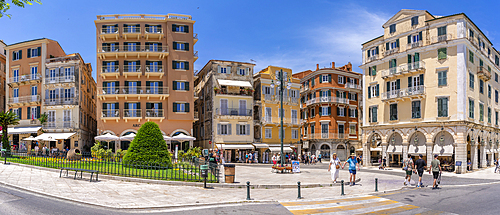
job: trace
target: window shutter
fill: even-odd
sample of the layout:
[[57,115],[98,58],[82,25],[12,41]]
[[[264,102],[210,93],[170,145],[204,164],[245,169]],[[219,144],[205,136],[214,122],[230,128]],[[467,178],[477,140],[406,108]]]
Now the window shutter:
[[419,32],[419,41],[422,41],[422,32]]
[[331,115],[331,107],[328,107],[328,115]]
[[412,87],[412,77],[408,77],[408,86],[409,88]]
[[17,51],[19,52],[19,58],[17,59],[22,59],[22,50]]
[[357,93],[354,94],[355,98],[354,96],[355,100],[356,102],[358,100],[357,96],[358,98]]
[[391,91],[390,84],[390,82],[386,82],[386,90],[387,92]]
[[389,50],[389,43],[387,41],[386,46],[386,50]]
[[343,80],[344,85],[346,82],[346,77],[344,75]]
[[146,104],[146,109],[152,109],[152,104],[148,102]]
[[117,110],[121,109],[119,107],[119,103],[117,103],[119,102],[115,103],[115,109]]
[[185,60],[184,65],[185,70],[189,70],[189,63],[190,62],[186,61]]
[[319,108],[319,115],[322,116],[322,109],[324,108],[320,107]]
[[240,125],[238,124],[236,124],[236,135],[240,135]]
[[377,84],[376,87],[376,95],[378,98],[379,94],[379,84]]
[[107,105],[108,104],[104,103],[103,102],[102,107],[103,110],[107,110]]
[[341,97],[339,95],[339,91],[336,91],[336,97]]
[[396,39],[396,47],[399,48],[400,47],[399,43],[399,39]]
[[379,47],[377,45],[376,49],[376,53],[378,56],[379,52]]
[[31,48],[28,48],[27,51],[27,58],[30,58],[31,56]]
[[19,119],[22,119],[22,108],[18,108],[18,113],[19,111],[18,115],[19,113]]
[[420,74],[420,85],[424,85],[424,75],[422,74]]
[[411,44],[411,35],[408,35],[407,38],[407,43],[410,44]]
[[164,104],[160,102],[159,104],[158,102],[158,109],[162,110],[163,109],[162,104]]
[[177,42],[174,41],[173,44],[173,48],[174,50],[178,50],[177,46]]
[[314,76],[311,80],[312,84],[312,87],[314,87],[315,83],[315,78]]
[[228,132],[227,130],[228,134],[228,135],[232,135],[232,133],[231,124],[228,124],[227,127]]
[[41,56],[41,47],[39,47],[37,48],[38,56]]
[[412,55],[408,54],[407,59],[408,59],[408,63],[412,63]]
[[12,61],[16,60],[15,57],[15,52],[13,50],[12,55]]
[[189,82],[185,82],[185,90],[188,91],[189,91]]
[[40,118],[41,107],[39,106],[37,106],[37,118]]
[[27,119],[31,119],[31,107],[27,107]]
[[347,112],[348,108],[344,108],[344,116],[348,116]]
[[371,88],[369,85],[368,89],[368,93],[366,94],[368,94],[368,98],[371,98]]
[[177,112],[177,103],[174,102],[173,105],[173,112]]
[[184,31],[185,33],[189,33],[189,26],[185,25],[184,27]]
[[184,43],[185,47],[184,51],[185,49],[185,51],[189,51],[189,43]]
[[331,92],[332,91],[328,90],[328,97],[331,97]]
[[370,50],[367,50],[367,56],[369,59],[370,55]]
[[335,108],[337,109],[337,116],[341,115],[340,114],[340,108],[339,107]]
[[177,69],[177,62],[176,61],[172,61],[172,69]]
[[172,31],[176,31],[176,24],[172,24]]
[[189,103],[185,103],[185,112],[190,112],[190,104]]
[[358,109],[355,109],[355,116],[357,119],[358,115]]
[[177,81],[173,81],[173,90],[177,90]]
[[220,135],[221,133],[221,124],[217,124],[217,134]]
[[397,79],[396,82],[396,89],[399,90],[400,88],[400,79]]

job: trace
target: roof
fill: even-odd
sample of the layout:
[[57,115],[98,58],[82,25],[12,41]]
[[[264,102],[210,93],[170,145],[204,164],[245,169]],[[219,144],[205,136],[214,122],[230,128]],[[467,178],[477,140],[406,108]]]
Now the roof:
[[488,38],[474,22],[464,13],[456,13],[458,14],[454,14],[446,16],[442,16],[431,20],[427,20],[426,22],[429,22],[437,20],[451,17],[456,16],[462,15],[467,19],[475,26],[478,31],[480,31],[482,35],[487,39],[490,44],[493,44]]
[[12,44],[11,44],[7,46],[12,46],[24,43],[31,42],[39,40],[49,39],[47,38],[37,38],[39,39],[34,39],[25,41],[19,42]]

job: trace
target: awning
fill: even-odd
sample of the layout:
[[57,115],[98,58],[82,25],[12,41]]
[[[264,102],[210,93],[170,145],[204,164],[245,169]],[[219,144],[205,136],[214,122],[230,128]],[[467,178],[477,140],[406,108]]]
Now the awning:
[[249,144],[216,144],[217,148],[221,150],[230,149],[246,149],[253,150],[254,148],[254,146]]
[[253,143],[253,146],[255,146],[255,148],[269,148],[269,145],[268,144],[258,143]]
[[402,151],[403,145],[392,145],[392,144],[387,147],[387,153],[390,154],[402,154]]
[[356,149],[356,151],[363,151],[363,148],[358,148],[360,149]]
[[[281,151],[281,147],[269,147],[269,150],[272,152],[276,153],[280,153]],[[289,147],[283,147],[283,152],[286,153],[290,153],[294,151]]]
[[227,80],[219,79],[218,81],[219,85],[231,86],[244,87],[252,87],[252,84],[250,82],[246,81]]
[[454,149],[453,145],[449,144],[447,145],[442,146],[436,145],[434,145],[433,150],[433,154],[438,154],[440,156],[451,156],[453,155],[453,151]]
[[44,133],[36,137],[36,139],[41,140],[48,140],[52,139],[59,140],[68,139],[76,133]]
[[490,149],[485,149],[485,150],[487,154],[491,154],[492,152],[492,150]]
[[[377,151],[381,152],[382,150],[382,148],[381,147],[377,147],[375,148],[371,148],[368,150],[373,151]],[[361,148],[360,148],[361,150],[360,151],[364,150]],[[358,148],[357,152],[359,150]]]
[[8,128],[8,134],[20,134],[33,133],[37,133],[38,131],[41,127],[39,126],[37,127],[20,127]]
[[425,155],[426,153],[426,145],[419,145],[417,146],[413,144],[410,144],[409,146],[408,153],[411,155],[416,155],[420,154]]

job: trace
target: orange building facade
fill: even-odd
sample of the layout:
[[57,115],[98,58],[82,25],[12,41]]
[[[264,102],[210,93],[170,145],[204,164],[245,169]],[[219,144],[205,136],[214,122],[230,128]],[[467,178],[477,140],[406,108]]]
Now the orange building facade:
[[320,152],[323,158],[329,158],[332,153],[337,153],[340,160],[345,160],[349,154],[354,153],[359,143],[358,136],[359,101],[361,98],[361,86],[360,84],[361,74],[353,72],[351,63],[336,69],[334,62],[330,68],[319,68],[319,63],[315,71],[310,70],[294,74],[293,77],[301,80],[300,100],[301,108],[301,127],[302,147],[312,153],[318,155]]
[[[158,124],[164,135],[173,136],[183,133],[187,135],[192,135],[194,93],[193,92],[193,65],[197,58],[197,54],[194,50],[194,45],[197,41],[197,35],[193,33],[193,21],[191,16],[174,14],[162,15],[152,15],[135,14],[131,15],[99,15],[95,21],[97,46],[97,92],[98,134],[110,133],[119,136],[135,133],[145,121],[152,121]],[[127,150],[129,142],[122,142],[109,147]]]

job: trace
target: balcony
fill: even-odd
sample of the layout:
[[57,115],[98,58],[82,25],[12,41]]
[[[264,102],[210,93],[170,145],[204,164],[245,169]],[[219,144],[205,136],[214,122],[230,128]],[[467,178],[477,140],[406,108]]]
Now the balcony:
[[215,89],[215,93],[219,95],[228,95],[245,96],[253,96],[253,90],[251,88],[240,90],[241,89],[233,90],[228,90],[225,88],[221,88],[223,89]]
[[142,118],[142,110],[140,109],[124,109],[123,112],[123,120],[124,118],[125,122],[128,122],[128,120],[138,120],[139,123]]
[[54,98],[52,99],[45,99],[43,100],[43,104],[48,106],[71,105],[78,105],[78,99],[76,98]]
[[52,84],[67,83],[71,83],[75,82],[75,76],[57,76],[55,77],[50,77],[45,79],[45,84]]
[[31,96],[12,97],[9,98],[8,103],[9,106],[14,106],[14,107],[18,106],[35,105],[39,105],[41,101],[40,96],[38,95],[33,95]]
[[237,118],[241,118],[239,117],[246,118],[251,118],[252,116],[252,109],[248,109],[232,108],[216,108],[216,116],[222,117]]
[[119,38],[119,29],[118,27],[110,26],[106,27],[108,28],[102,28],[100,34],[101,39],[104,41],[106,41],[106,39],[113,39],[118,40]]
[[159,78],[162,78],[165,73],[164,74],[163,66],[161,65],[146,65],[145,68],[145,74],[148,79],[151,76],[159,76]]
[[165,100],[169,95],[169,87],[160,87],[140,86],[142,87],[136,86],[124,86],[122,87],[98,87],[97,95],[101,100],[112,99],[117,99],[123,97],[127,99],[130,97],[137,97],[139,100],[142,96],[148,99],[152,98],[158,98],[161,100]]
[[378,60],[378,54],[368,57],[367,63],[375,60]]
[[327,139],[348,139],[348,136],[350,135],[343,133],[313,133],[308,135],[308,139],[322,139],[320,140]]
[[407,46],[407,50],[420,47],[423,45],[423,41],[421,40],[416,42],[410,43],[408,43]]
[[395,67],[385,70],[381,71],[381,75],[383,79],[389,78],[396,77],[400,75],[405,75],[403,74],[410,73],[424,71],[425,69],[425,62],[421,61],[417,61],[417,62],[403,64],[399,66]]
[[357,84],[351,83],[346,83],[346,88],[361,90],[361,86]]
[[100,46],[98,50],[98,55],[100,59],[106,59],[107,57],[112,58],[118,58],[119,56],[123,56],[126,58],[138,58],[142,57],[162,59],[169,55],[168,46],[163,46],[153,45],[145,45],[141,46],[135,45],[108,45]]
[[135,39],[139,40],[141,35],[141,32],[140,27],[134,26],[129,26],[127,27],[123,27],[123,33],[122,33],[125,40],[131,39]]
[[37,73],[36,74],[30,75],[25,75],[14,77],[10,77],[8,81],[9,86],[13,87],[25,84],[29,84],[40,83],[41,79],[41,75]]
[[[269,124],[280,125],[281,123],[281,117],[270,117],[267,116],[262,119],[263,124]],[[283,120],[283,124],[287,126],[298,126],[300,125],[299,121],[300,122],[297,118],[292,118],[284,117]]]
[[388,56],[394,54],[394,53],[398,53],[399,52],[399,48],[392,48],[394,49],[387,50],[384,52],[384,56]]
[[309,86],[306,85],[305,87],[304,85],[300,87],[300,93],[307,92],[309,90]]
[[452,39],[452,35],[450,34],[443,34],[445,35],[433,36],[431,39],[431,43],[438,43],[447,41]]
[[314,104],[332,103],[343,104],[349,104],[349,99],[345,98],[337,97],[331,97],[325,96],[327,97],[319,97],[311,99],[305,102],[307,106]]
[[120,114],[119,110],[113,109],[115,110],[102,110],[101,120],[102,119],[105,123],[108,120],[116,120],[116,122],[118,122],[120,118]]
[[199,113],[200,112],[196,111],[194,113],[194,121],[198,121],[199,119]]
[[148,121],[153,120],[160,120],[161,123],[165,118],[163,109],[146,109],[145,116],[145,117]]
[[158,39],[159,41],[163,38],[164,34],[163,29],[161,27],[155,26],[150,26],[145,28],[145,34],[146,40],[153,39]]
[[194,54],[194,63],[198,58],[198,51],[195,51]]
[[124,74],[125,78],[128,78],[128,76],[137,76],[139,79],[142,73],[141,65],[124,65],[123,68],[123,76]]
[[382,93],[382,100],[388,101],[390,100],[394,100],[408,98],[412,98],[416,97],[420,98],[425,96],[425,88],[424,84],[419,86],[411,87],[403,89],[390,91]]
[[75,122],[71,121],[71,119],[69,118],[65,118],[63,122],[47,122],[41,126],[45,130],[59,130],[72,131],[78,128]]
[[197,43],[198,39],[198,34],[197,33],[193,33],[193,37],[194,43],[193,45]]
[[103,66],[101,69],[101,76],[105,79],[107,77],[111,77],[115,76],[117,79],[120,74],[119,66],[115,65],[116,66]]
[[479,66],[478,69],[477,74],[479,78],[484,80],[485,81],[489,81],[491,78],[491,72],[486,69],[485,67],[481,66]]

